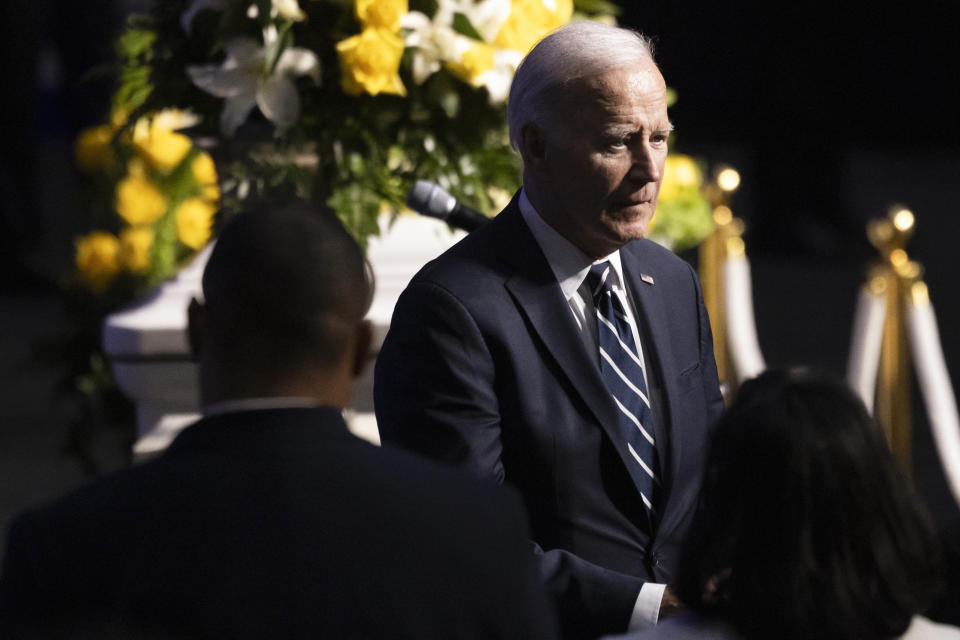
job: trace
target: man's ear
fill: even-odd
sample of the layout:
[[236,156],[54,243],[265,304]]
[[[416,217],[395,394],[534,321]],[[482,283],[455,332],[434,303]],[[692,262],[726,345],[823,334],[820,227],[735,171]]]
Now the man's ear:
[[522,127],[520,132],[519,149],[525,167],[530,167],[535,168],[540,166],[544,161],[546,150],[546,140],[543,130],[536,124],[531,122],[526,124]]
[[206,330],[206,310],[204,304],[192,297],[187,309],[188,319],[188,326],[187,328],[188,340],[192,355],[195,359],[199,359]]
[[368,320],[364,320],[357,325],[356,334],[353,368],[353,373],[354,377],[359,377],[362,373],[369,362],[369,356],[372,339],[372,323]]

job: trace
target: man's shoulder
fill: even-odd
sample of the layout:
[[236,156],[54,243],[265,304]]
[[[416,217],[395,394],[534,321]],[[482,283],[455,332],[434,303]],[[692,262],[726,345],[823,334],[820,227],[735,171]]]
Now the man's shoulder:
[[518,247],[526,247],[528,251],[539,251],[532,236],[525,226],[516,207],[511,204],[486,224],[470,233],[440,255],[426,264],[413,278],[412,283],[432,283],[450,290],[457,290],[465,286],[474,287],[479,283],[488,283],[493,280],[501,281],[513,275],[513,265]]
[[51,501],[25,509],[10,524],[20,543],[93,548],[102,535],[113,535],[116,543],[128,538],[134,540],[165,514],[179,514],[187,524],[197,521],[201,511],[215,505],[222,510],[235,503],[257,503],[248,491],[262,492],[286,500],[281,494],[291,485],[300,487],[295,495],[314,495],[318,509],[324,504],[353,500],[364,505],[370,515],[392,513],[391,496],[402,501],[403,510],[416,512],[415,517],[405,519],[419,527],[441,526],[447,513],[465,513],[464,505],[472,505],[471,513],[483,513],[501,523],[509,520],[517,502],[504,487],[457,469],[402,450],[375,446],[348,433],[341,438],[276,438],[265,441],[256,453],[242,447],[189,447],[165,452],[156,458],[113,473],[75,489]]
[[[76,562],[100,558],[105,573],[113,558],[122,556],[127,551],[128,533],[155,524],[155,514],[166,485],[156,473],[161,468],[157,461],[150,461],[119,470],[75,488],[52,500],[25,508],[11,520],[7,533],[7,560],[13,554],[22,554],[26,557],[33,557],[32,549],[36,550],[38,561],[42,559],[48,569],[56,571],[57,560],[65,555],[75,555]],[[93,564],[98,577],[102,570],[96,560]],[[96,582],[91,574],[91,584]]]

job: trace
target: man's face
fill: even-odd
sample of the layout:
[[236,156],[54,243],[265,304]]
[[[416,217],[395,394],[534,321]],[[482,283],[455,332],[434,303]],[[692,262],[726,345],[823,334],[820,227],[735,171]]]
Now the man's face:
[[533,147],[528,147],[525,156],[525,179],[533,193],[531,198],[543,218],[576,246],[593,258],[605,256],[632,240],[645,236],[655,210],[667,152],[667,140],[671,127],[667,114],[665,82],[652,61],[629,67],[612,69],[596,77],[580,80],[573,85],[568,99],[557,105],[557,116],[547,130],[537,128]]

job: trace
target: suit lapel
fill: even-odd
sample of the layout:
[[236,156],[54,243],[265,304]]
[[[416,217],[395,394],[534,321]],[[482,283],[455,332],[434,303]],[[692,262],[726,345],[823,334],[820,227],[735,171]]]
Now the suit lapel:
[[[523,220],[516,199],[498,216],[497,222],[503,225],[503,254],[513,274],[505,284],[515,303],[528,320],[533,329],[571,383],[571,386],[582,399],[612,441],[619,444],[622,438],[617,429],[619,414],[602,379],[595,356],[588,353],[579,334],[579,330],[554,274],[533,235]],[[615,447],[625,466],[633,463],[624,446]]]
[[[669,531],[673,525],[671,516],[677,510],[669,508],[671,475],[677,468],[683,446],[684,429],[673,424],[672,416],[678,415],[676,382],[678,378],[677,362],[672,350],[671,327],[668,321],[665,299],[671,293],[664,286],[658,285],[657,266],[649,260],[649,254],[642,251],[640,242],[636,242],[626,250],[620,250],[625,275],[639,315],[638,321],[642,323],[641,336],[646,336],[643,347],[659,365],[653,372],[662,391],[662,399],[666,405],[659,413],[655,428],[657,441],[667,445],[657,448],[663,478],[664,518],[658,527],[661,532]],[[641,278],[648,275],[653,283]]]

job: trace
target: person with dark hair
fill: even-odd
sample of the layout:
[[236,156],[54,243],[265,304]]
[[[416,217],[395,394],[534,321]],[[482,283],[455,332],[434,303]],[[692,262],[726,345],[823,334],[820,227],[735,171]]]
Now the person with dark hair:
[[857,396],[838,379],[806,370],[770,370],[745,383],[717,425],[711,439],[698,511],[686,540],[675,585],[679,598],[692,610],[649,631],[620,639],[688,638],[805,640],[818,639],[960,638],[960,629],[935,624],[917,615],[929,604],[938,586],[938,548],[933,529],[908,480],[898,469],[880,429]]
[[362,252],[333,213],[296,203],[237,214],[228,222],[217,241],[203,275],[203,301],[190,306],[191,342],[198,355],[203,419],[185,429],[160,457],[96,482],[45,507],[22,513],[11,526],[0,585],[0,637],[343,638],[553,638],[555,622],[526,546],[527,526],[519,500],[502,488],[400,452],[380,449],[350,434],[340,412],[351,398],[351,381],[366,360],[371,328],[363,319],[372,294]]

